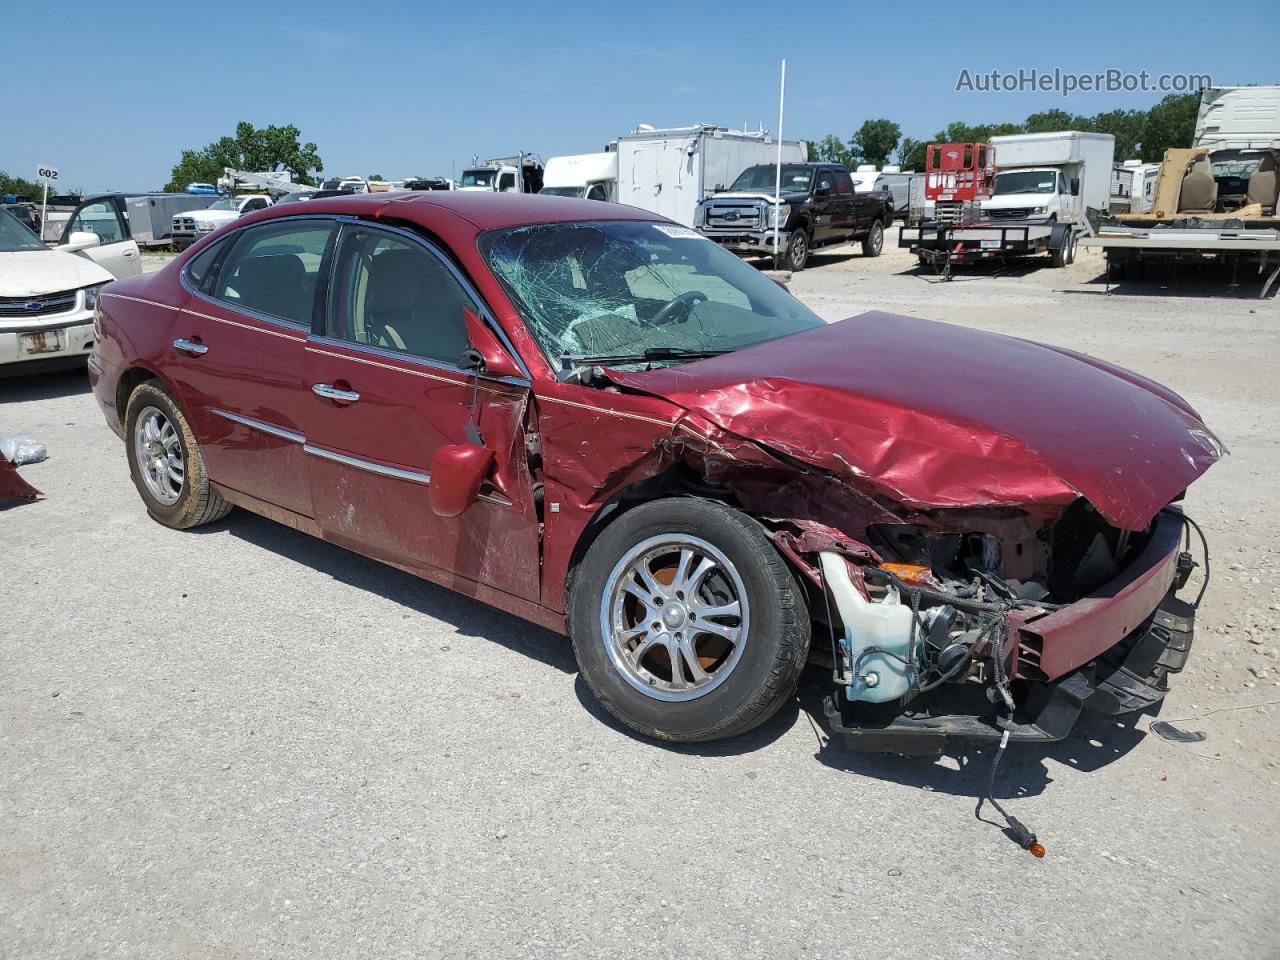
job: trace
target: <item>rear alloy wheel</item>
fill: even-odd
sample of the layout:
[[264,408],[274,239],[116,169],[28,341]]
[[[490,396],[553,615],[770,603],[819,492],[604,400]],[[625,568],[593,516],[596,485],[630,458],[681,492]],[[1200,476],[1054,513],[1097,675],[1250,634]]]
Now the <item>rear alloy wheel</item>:
[[795,273],[804,269],[808,261],[810,250],[809,238],[803,229],[797,229],[791,234],[786,250],[786,260],[788,268]]
[[877,257],[883,252],[884,234],[883,224],[877,220],[872,225],[869,231],[862,241],[862,252],[865,257]]
[[683,497],[644,504],[623,515],[599,536],[577,570],[570,598],[570,631],[582,675],[596,696],[613,715],[643,734],[668,740],[703,741],[744,733],[771,716],[791,694],[808,653],[809,619],[801,590],[760,524],[720,503]]
[[129,398],[126,418],[127,456],[133,481],[151,516],[164,525],[177,529],[185,529],[214,521],[226,515],[233,507],[212,491],[197,443],[185,417],[166,389],[156,381],[149,381],[137,387]]

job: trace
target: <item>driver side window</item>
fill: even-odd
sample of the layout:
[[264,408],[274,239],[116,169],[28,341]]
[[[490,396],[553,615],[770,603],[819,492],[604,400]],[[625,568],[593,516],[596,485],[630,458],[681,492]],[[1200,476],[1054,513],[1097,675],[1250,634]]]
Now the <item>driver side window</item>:
[[119,242],[125,239],[124,230],[118,211],[110,199],[81,206],[76,212],[69,223],[66,236],[74,232],[92,232],[98,236],[102,244]]
[[459,367],[468,345],[463,310],[480,311],[477,305],[441,259],[418,242],[374,228],[356,227],[344,229],[334,267],[334,290],[327,327],[329,337],[395,351]]

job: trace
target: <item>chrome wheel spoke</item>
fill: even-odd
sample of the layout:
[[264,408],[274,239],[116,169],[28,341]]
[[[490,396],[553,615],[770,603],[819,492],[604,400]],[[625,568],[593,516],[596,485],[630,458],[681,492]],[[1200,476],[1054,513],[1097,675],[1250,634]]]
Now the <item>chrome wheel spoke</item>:
[[693,629],[694,633],[709,633],[723,638],[736,645],[741,631],[741,627],[724,625],[714,621],[706,621],[699,619]]
[[684,663],[693,679],[694,684],[705,683],[709,678],[709,674],[703,669],[689,637],[685,637],[676,641],[672,649],[676,651],[678,658],[675,662],[675,667],[680,674],[683,682],[683,672],[678,670],[680,659]]
[[730,616],[737,617],[741,616],[741,606],[737,600],[728,603],[713,606],[696,603],[692,604],[693,610],[700,621],[705,618],[724,617]]

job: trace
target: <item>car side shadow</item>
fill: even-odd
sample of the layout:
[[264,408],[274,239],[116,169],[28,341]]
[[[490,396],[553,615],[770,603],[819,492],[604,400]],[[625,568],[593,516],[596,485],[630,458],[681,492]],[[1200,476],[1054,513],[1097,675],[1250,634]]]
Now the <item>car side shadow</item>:
[[301,564],[348,585],[383,598],[412,611],[452,625],[459,634],[493,642],[545,664],[564,673],[574,673],[577,669],[568,640],[556,633],[445,588],[245,510],[235,510],[224,520],[188,532],[197,533],[228,532],[233,536]]

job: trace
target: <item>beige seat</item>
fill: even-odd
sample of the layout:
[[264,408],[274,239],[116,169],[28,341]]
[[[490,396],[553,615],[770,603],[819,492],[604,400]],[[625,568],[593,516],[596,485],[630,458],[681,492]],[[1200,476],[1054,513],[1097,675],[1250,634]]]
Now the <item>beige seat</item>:
[[1216,203],[1218,188],[1212,174],[1212,167],[1207,157],[1201,157],[1194,162],[1183,178],[1179,197],[1178,212],[1213,212]]
[[1274,212],[1277,203],[1278,181],[1276,163],[1274,154],[1265,154],[1254,172],[1249,179],[1247,191],[1247,203],[1263,205],[1264,212],[1270,211]]

